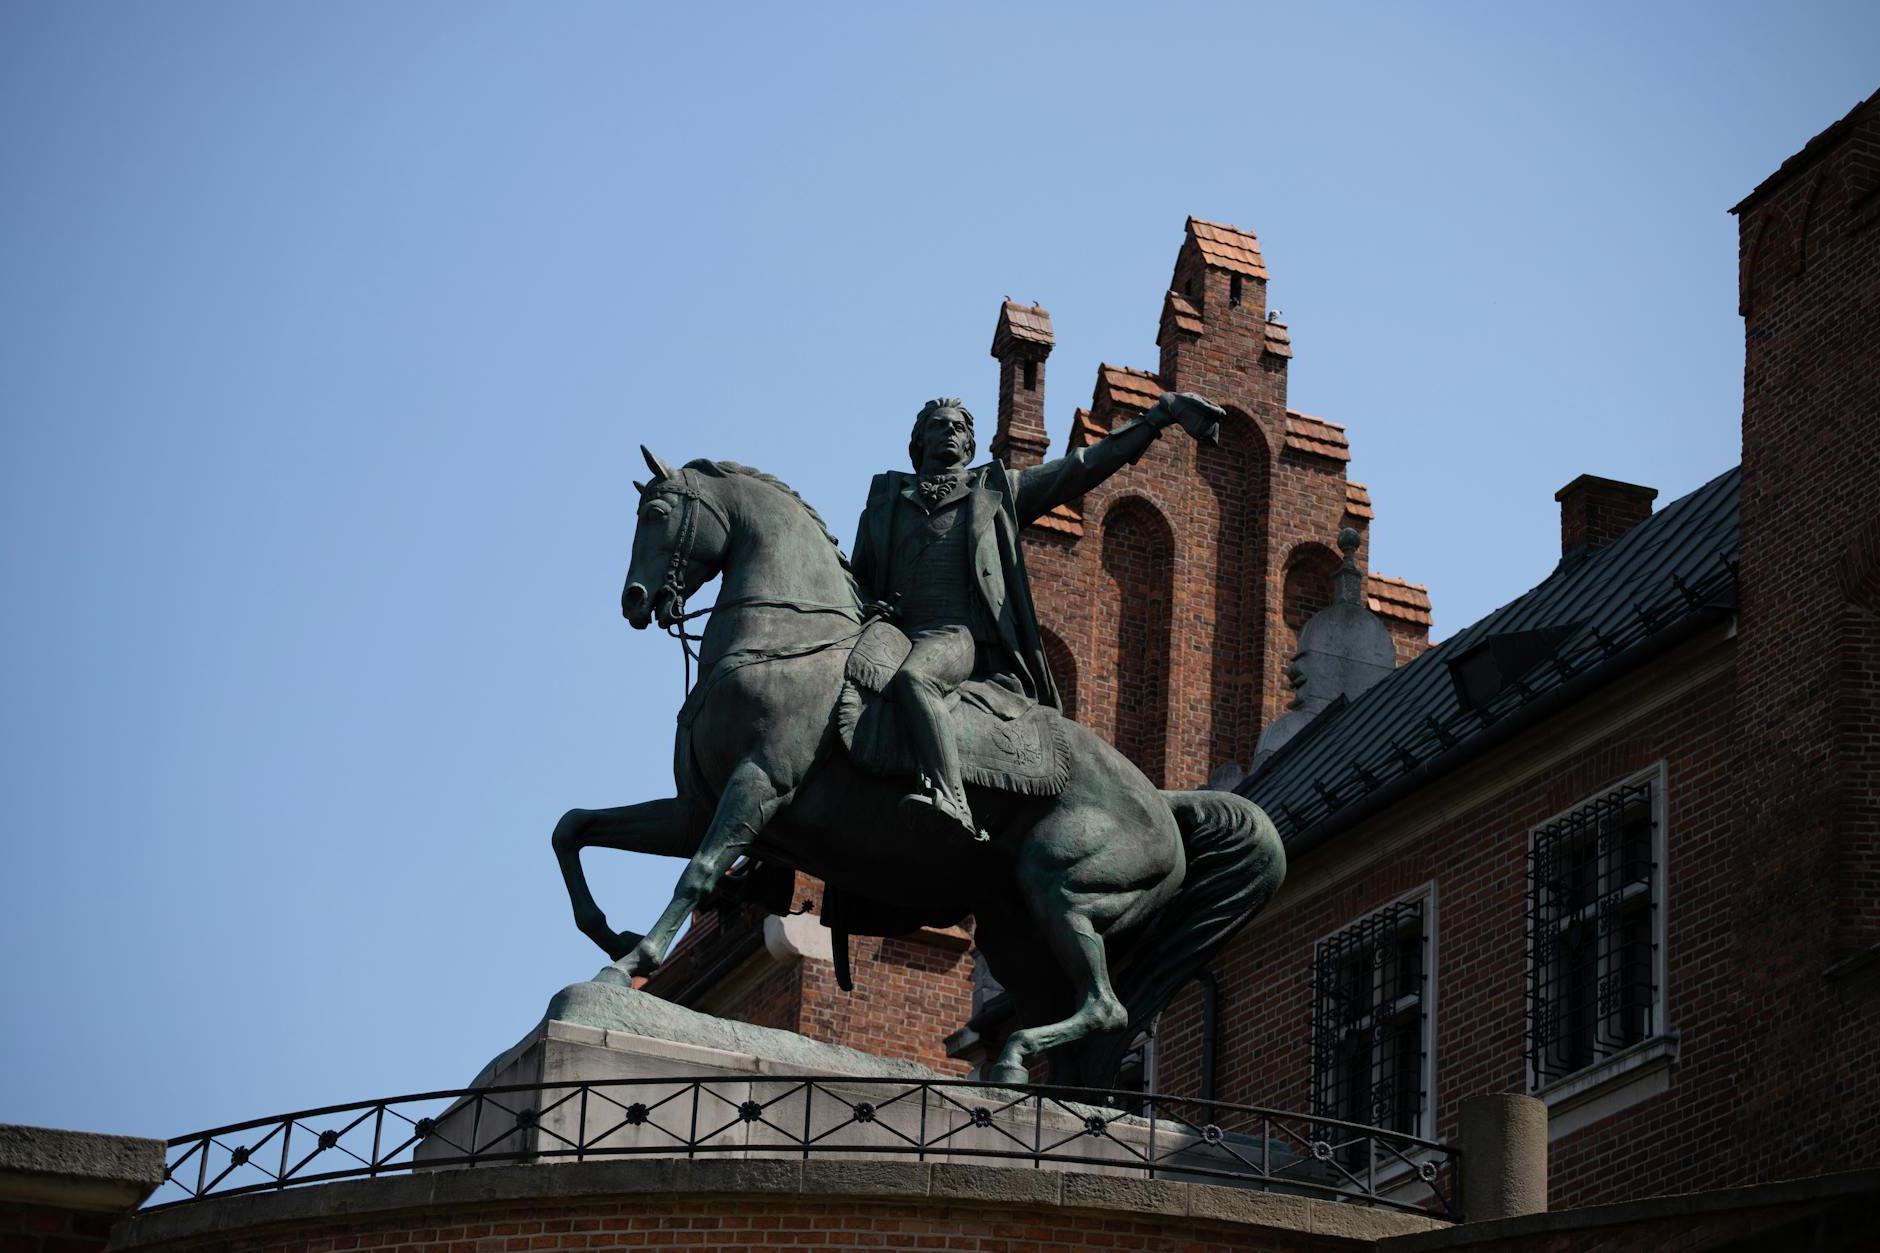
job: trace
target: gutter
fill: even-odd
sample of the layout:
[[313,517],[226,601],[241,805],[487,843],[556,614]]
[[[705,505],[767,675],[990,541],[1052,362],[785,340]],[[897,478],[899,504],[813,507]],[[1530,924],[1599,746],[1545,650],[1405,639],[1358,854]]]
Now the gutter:
[[1588,694],[1699,635],[1735,612],[1734,608],[1710,607],[1695,609],[1668,626],[1519,707],[1466,740],[1430,758],[1284,842],[1289,856],[1304,852],[1356,826],[1442,776],[1497,748]]

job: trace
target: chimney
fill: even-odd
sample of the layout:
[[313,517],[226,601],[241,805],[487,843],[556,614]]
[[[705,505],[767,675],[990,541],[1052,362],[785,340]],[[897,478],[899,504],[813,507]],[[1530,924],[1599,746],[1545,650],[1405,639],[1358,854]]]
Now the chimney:
[[1590,475],[1581,475],[1558,491],[1554,498],[1561,503],[1562,556],[1602,549],[1651,516],[1653,502],[1658,494],[1657,489]]
[[990,444],[990,451],[1015,469],[1040,464],[1048,445],[1043,416],[1045,362],[1055,343],[1049,312],[1035,303],[1029,306],[1007,299],[1002,306],[990,352],[1000,363],[997,430]]

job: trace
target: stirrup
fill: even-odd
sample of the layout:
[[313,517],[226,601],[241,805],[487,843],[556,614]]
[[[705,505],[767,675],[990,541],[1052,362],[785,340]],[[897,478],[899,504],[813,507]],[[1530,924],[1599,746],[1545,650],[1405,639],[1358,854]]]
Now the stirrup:
[[975,826],[970,819],[940,793],[935,790],[912,792],[902,797],[899,803],[899,810],[931,834],[942,836],[966,835],[977,843],[989,841],[989,835]]

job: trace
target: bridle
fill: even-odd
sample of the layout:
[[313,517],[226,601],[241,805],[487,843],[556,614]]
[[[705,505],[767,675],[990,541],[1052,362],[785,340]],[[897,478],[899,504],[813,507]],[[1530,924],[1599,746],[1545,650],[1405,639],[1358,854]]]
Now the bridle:
[[839,604],[759,597],[744,597],[689,611],[685,609],[684,575],[692,560],[697,534],[697,514],[701,507],[710,512],[728,536],[733,528],[729,514],[692,482],[692,469],[679,469],[648,485],[642,496],[669,495],[682,499],[679,528],[673,544],[664,581],[651,595],[655,606],[663,592],[671,595],[669,619],[663,626],[664,631],[682,644],[686,694],[691,695],[693,663],[700,660],[694,646],[704,637],[686,632],[684,623],[722,609],[775,608],[798,612],[839,614],[859,624],[850,634],[799,649],[779,650],[750,650],[742,655],[742,665],[807,656],[856,638],[883,611],[864,611],[853,604]]

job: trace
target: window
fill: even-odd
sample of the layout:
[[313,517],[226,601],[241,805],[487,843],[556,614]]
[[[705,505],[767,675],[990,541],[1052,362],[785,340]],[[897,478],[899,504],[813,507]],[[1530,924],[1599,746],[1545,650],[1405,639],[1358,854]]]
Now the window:
[[1026,391],[1036,390],[1037,372],[1037,364],[1036,360],[1026,359],[1023,364],[1023,386]]
[[1528,1061],[1531,1087],[1537,1090],[1601,1063],[1664,1032],[1660,929],[1662,776],[1655,768],[1648,776],[1634,779],[1545,823],[1533,831],[1528,875]]
[[1230,307],[1239,307],[1242,302],[1242,276],[1234,273],[1230,278]]
[[1314,963],[1313,1074],[1314,1112],[1321,1116],[1411,1134],[1423,1134],[1428,1098],[1429,995],[1431,898],[1427,888],[1414,896],[1395,903],[1318,942]]

